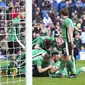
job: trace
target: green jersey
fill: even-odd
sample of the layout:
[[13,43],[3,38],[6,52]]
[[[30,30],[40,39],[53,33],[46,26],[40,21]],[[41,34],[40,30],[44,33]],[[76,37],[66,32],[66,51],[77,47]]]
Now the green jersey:
[[38,37],[32,41],[32,44],[36,44],[42,47],[42,44],[45,44],[42,42],[46,39],[50,39],[48,40],[54,41],[54,37],[48,36],[41,36],[43,37]]
[[[53,66],[54,70],[55,69],[59,66],[60,66],[61,61],[57,61]],[[48,75],[51,77],[56,76],[54,75],[58,74],[58,71],[54,72],[56,73],[51,74],[49,70],[48,73]]]
[[44,40],[47,39],[48,39],[53,42],[54,41],[54,37],[48,36],[42,36],[44,37],[39,37],[33,40],[32,43],[32,44],[37,45],[41,48],[45,50],[49,53],[49,52],[46,48],[44,44]]
[[62,24],[62,37],[64,41],[67,41],[68,37],[68,35],[67,31],[69,26],[73,29],[71,30],[74,30],[74,26],[73,22],[70,18],[66,18],[66,20],[65,18]]
[[43,61],[43,57],[39,55],[42,54],[47,54],[47,52],[43,50],[32,50],[32,62],[34,65],[41,66]]
[[32,51],[32,56],[35,57],[43,54],[47,54],[47,52],[46,51],[42,49],[40,50],[35,49],[33,50]]
[[43,40],[48,39],[52,41],[54,41],[54,37],[50,36],[42,36],[41,39]]
[[[20,31],[19,22],[20,24],[20,19],[18,18],[14,18],[13,20],[12,18],[12,23],[8,30],[8,41],[16,41],[15,32],[16,34],[16,36],[19,37]],[[17,24],[16,27],[16,29],[14,25]]]
[[45,67],[49,65],[49,64],[52,65],[55,63],[53,62],[50,60],[50,61],[46,63],[47,62],[44,62],[42,55],[43,54],[47,54],[47,52],[46,51],[41,49],[42,50],[32,50],[32,62],[34,65],[41,66]]
[[[56,72],[51,74],[49,70],[48,73],[49,77],[56,77],[57,75],[58,73],[59,75],[59,70],[57,71]],[[60,66],[61,61],[59,59],[53,66],[54,69],[58,68],[58,66]],[[67,76],[68,74],[67,70],[68,69],[64,68],[63,73],[64,76]]]

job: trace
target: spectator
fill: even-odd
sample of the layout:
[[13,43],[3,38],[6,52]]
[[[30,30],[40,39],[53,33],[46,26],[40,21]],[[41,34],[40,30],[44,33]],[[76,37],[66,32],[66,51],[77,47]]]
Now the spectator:
[[10,1],[8,5],[9,7],[13,7],[14,5],[12,1]]
[[56,26],[54,31],[53,32],[53,36],[56,36],[54,37],[59,36],[60,32],[60,23],[58,22],[56,22]]
[[59,3],[58,4],[57,0],[53,0],[52,5],[52,6],[57,14],[58,11],[58,7]]
[[[20,0],[19,6],[20,5],[21,6],[25,6],[25,0]],[[14,1],[15,1],[16,0],[14,0]]]
[[85,12],[82,16],[82,19],[81,30],[83,30],[83,28],[85,25]]
[[18,14],[14,7],[13,6],[11,13],[10,11],[10,15],[11,19],[16,18]]
[[1,0],[0,1],[0,6],[1,6],[3,11],[5,11],[6,6],[4,2]]
[[37,6],[41,8],[43,1],[44,0],[36,0]]
[[1,5],[0,8],[0,19],[1,21],[3,16],[4,17],[5,16],[4,11],[3,12]]
[[85,3],[85,0],[82,0],[83,3]]
[[83,45],[82,44],[81,49],[76,57],[76,59],[85,60],[85,46]]
[[81,32],[80,38],[82,42],[82,44],[84,44],[85,46],[85,25],[83,28],[82,34]]
[[82,2],[80,1],[82,0],[78,0],[76,3],[76,7],[75,10],[77,10],[78,16],[79,19],[83,11],[84,6]]
[[60,22],[60,16],[58,14],[55,18],[54,26],[55,24],[56,26],[56,22]]
[[41,12],[42,16],[42,18],[46,17],[47,13],[48,15],[48,11],[45,6],[44,8]]
[[80,6],[80,7],[84,8],[84,5],[82,1],[80,0],[79,0],[75,3],[76,7]]
[[36,11],[35,15],[35,19],[33,20],[36,20],[37,23],[40,23],[41,19],[39,11]]
[[35,23],[33,31],[33,36],[36,37],[40,36],[40,33],[41,29],[39,25],[40,24]]
[[59,12],[64,6],[65,8],[65,0],[62,0],[59,4]]
[[[75,48],[74,48],[74,57],[76,57],[78,55],[78,53],[81,48],[81,44],[82,44],[81,39],[79,38],[80,37],[80,34],[78,32],[75,33],[74,44],[75,44]],[[76,59],[76,58],[75,58]]]
[[8,7],[6,7],[6,19],[9,20],[10,20],[10,14],[9,14],[10,12],[10,8]]
[[72,19],[74,23],[74,25],[77,25],[79,22],[79,20],[77,16],[77,12],[74,12],[73,18]]
[[42,23],[42,27],[40,35],[42,36],[46,36],[48,34],[48,30],[45,25],[46,24]]
[[55,17],[54,14],[52,10],[49,11],[49,16],[54,24],[55,21]]
[[46,17],[43,18],[43,23],[44,23],[47,28],[52,22],[51,18],[48,16],[48,15],[47,13]]
[[76,47],[79,51],[81,47],[82,42],[81,44],[80,35],[77,31],[75,34],[74,42],[76,46]]
[[69,17],[71,18],[72,9],[71,9],[69,0],[66,0],[65,5],[65,6],[69,11]]

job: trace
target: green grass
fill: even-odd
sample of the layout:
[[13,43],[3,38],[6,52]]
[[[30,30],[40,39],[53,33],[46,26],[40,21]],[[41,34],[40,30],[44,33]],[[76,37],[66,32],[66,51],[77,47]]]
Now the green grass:
[[[56,78],[42,77],[37,77],[39,78],[34,77],[32,82],[33,84],[34,85],[85,85],[85,73],[80,73],[77,77],[77,78],[70,79],[68,78]],[[18,77],[13,77],[15,78],[11,77],[10,76],[7,80],[7,77],[4,77],[0,79],[0,85],[22,85],[26,85],[26,83],[25,79],[26,81],[25,77],[20,77],[22,78]],[[85,66],[85,61],[77,61],[77,67]],[[6,83],[9,82],[8,84]],[[4,82],[5,83],[3,83],[3,82]],[[2,84],[1,84],[1,83],[2,83]]]
[[[81,73],[76,77],[78,78],[71,78],[73,79],[65,78],[56,78],[42,77],[36,77],[38,78],[34,77],[33,78],[33,85],[85,85],[85,73]],[[78,67],[85,66],[85,61],[77,61],[76,66]]]
[[[26,78],[24,77],[0,77],[0,85],[26,85]],[[6,60],[0,60],[0,68],[5,65],[7,68],[8,63],[10,63],[10,61]]]
[[[7,78],[8,77],[4,77],[0,79],[0,85],[22,85],[26,85],[26,82],[25,79],[26,81],[25,77],[13,77],[15,78],[11,77]],[[8,84],[7,83],[8,81]]]

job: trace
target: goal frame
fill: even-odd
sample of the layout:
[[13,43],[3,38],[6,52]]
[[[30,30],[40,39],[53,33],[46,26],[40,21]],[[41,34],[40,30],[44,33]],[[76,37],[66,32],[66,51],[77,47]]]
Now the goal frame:
[[26,19],[25,17],[26,21],[26,85],[32,85],[32,0],[26,0]]

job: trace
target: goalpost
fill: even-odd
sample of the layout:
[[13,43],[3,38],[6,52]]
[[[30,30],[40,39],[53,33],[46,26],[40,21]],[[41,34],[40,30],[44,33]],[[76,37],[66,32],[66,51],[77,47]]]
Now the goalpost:
[[[32,85],[32,56],[31,58],[32,52],[31,53],[32,49],[32,12],[31,14],[32,6],[32,0],[4,0],[0,0],[1,2],[3,1],[4,3],[4,5],[8,5],[8,7],[4,6],[3,9],[4,11],[2,15],[1,16],[3,15],[5,17],[3,21],[5,22],[3,26],[3,23],[1,27],[1,24],[0,27],[1,29],[4,25],[5,30],[5,34],[2,31],[3,35],[6,35],[5,37],[0,35],[1,36],[0,39],[0,85]],[[19,14],[23,19],[23,16],[21,15],[25,15],[25,19],[21,21],[19,21],[19,19],[15,17],[15,21],[12,20],[14,19],[7,20],[7,17],[8,15],[13,17]],[[12,12],[12,9],[14,13],[15,7],[18,12],[18,14],[11,13],[11,16],[10,13],[7,11],[9,10],[9,6],[11,6],[10,8]],[[10,44],[10,45],[13,44],[13,48],[11,47],[10,49],[9,45],[10,39],[12,40]],[[20,1],[22,1],[26,4],[22,5],[24,6],[20,6]],[[13,6],[12,2],[15,3],[15,1],[18,1],[16,5]],[[2,42],[6,44],[7,45],[3,47],[1,43]],[[16,40],[17,44],[19,44],[18,48],[14,40]],[[11,55],[10,53],[13,49],[13,53]],[[20,10],[23,11],[21,14]],[[2,8],[1,6],[0,11]],[[8,37],[11,36],[11,38]],[[5,51],[5,52],[2,51],[6,50]],[[19,5],[18,7],[16,6]],[[19,33],[16,32],[18,31]],[[10,5],[9,3],[10,1]],[[24,8],[24,12],[23,10]],[[24,13],[26,14],[23,14]]]
[[[26,30],[26,34],[29,36],[26,36],[26,85],[32,85],[32,0],[26,0],[26,22],[29,22],[26,24],[26,28],[28,28]],[[29,10],[28,11],[28,9],[29,9]],[[29,57],[30,57],[30,58],[29,59]],[[29,61],[29,62],[28,63],[28,61]]]

